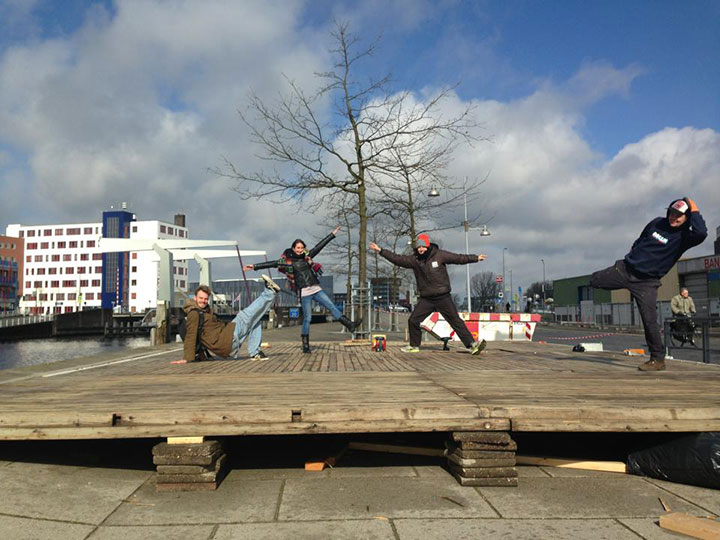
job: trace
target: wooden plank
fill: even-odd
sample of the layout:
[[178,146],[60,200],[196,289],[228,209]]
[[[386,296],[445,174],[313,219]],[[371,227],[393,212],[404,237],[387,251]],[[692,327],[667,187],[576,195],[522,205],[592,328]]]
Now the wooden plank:
[[627,472],[626,464],[622,462],[606,461],[590,461],[552,458],[532,456],[522,456],[518,455],[516,458],[517,464],[555,467],[564,468],[623,473]]
[[205,441],[203,436],[195,436],[193,437],[168,437],[167,442],[169,444],[199,444]]
[[414,447],[399,445],[392,445],[372,443],[354,442],[350,442],[347,447],[351,449],[378,452],[428,456],[439,456],[441,457],[445,455],[445,450],[441,449],[431,448]]
[[660,527],[696,538],[704,540],[716,540],[720,539],[720,522],[713,519],[695,517],[684,513],[675,512],[666,515],[660,516]]

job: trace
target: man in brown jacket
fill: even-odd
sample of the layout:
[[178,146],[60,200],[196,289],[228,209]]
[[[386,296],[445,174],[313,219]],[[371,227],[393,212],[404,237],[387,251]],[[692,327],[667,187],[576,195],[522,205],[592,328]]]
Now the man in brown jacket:
[[417,246],[412,255],[402,256],[381,248],[377,244],[370,242],[369,248],[375,251],[395,265],[413,270],[420,298],[408,320],[409,332],[409,346],[401,348],[403,352],[415,353],[420,351],[421,333],[420,323],[433,312],[439,312],[453,329],[466,347],[470,349],[473,356],[478,354],[485,348],[485,341],[479,342],[475,340],[465,324],[460,318],[456,307],[450,295],[451,291],[450,281],[446,266],[448,264],[467,264],[485,260],[485,255],[457,254],[442,250],[435,244],[431,243],[428,234],[419,234],[417,241]]
[[187,299],[184,309],[187,321],[187,332],[184,340],[183,359],[171,362],[176,365],[191,362],[195,360],[200,312],[203,312],[203,323],[199,338],[202,344],[211,352],[221,357],[229,357],[237,351],[244,340],[248,338],[248,352],[253,360],[264,360],[268,358],[260,349],[262,338],[262,329],[260,323],[262,318],[272,306],[276,295],[280,288],[273,280],[266,275],[262,275],[266,288],[260,296],[246,308],[238,313],[231,323],[225,323],[220,321],[209,306],[211,291],[209,287],[205,285],[199,286],[195,293],[195,300]]

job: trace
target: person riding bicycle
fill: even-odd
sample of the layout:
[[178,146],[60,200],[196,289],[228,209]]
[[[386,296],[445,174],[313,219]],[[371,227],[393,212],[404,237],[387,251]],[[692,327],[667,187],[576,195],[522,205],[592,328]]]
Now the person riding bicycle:
[[679,294],[673,297],[671,301],[671,308],[672,312],[675,317],[691,317],[695,315],[696,309],[692,297],[690,296],[687,288],[682,288]]
[[682,288],[679,294],[673,297],[671,301],[671,311],[676,320],[671,323],[672,338],[680,342],[681,346],[688,343],[695,345],[694,341],[695,323],[690,319],[696,314],[696,308],[687,288]]

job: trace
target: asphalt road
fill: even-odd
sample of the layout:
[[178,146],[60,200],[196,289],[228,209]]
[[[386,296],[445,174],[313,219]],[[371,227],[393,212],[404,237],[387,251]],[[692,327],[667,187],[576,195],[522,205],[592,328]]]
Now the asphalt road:
[[[538,325],[533,336],[533,341],[545,341],[556,344],[565,344],[572,346],[582,342],[603,343],[603,350],[616,351],[621,351],[632,348],[648,349],[643,334],[635,333],[617,332],[613,330],[605,329],[563,327],[552,325]],[[702,362],[702,342],[699,337],[696,342],[700,348],[694,348],[689,345],[679,348],[671,349],[670,353],[674,358]],[[710,358],[712,363],[720,363],[720,337],[712,336],[710,342]]]

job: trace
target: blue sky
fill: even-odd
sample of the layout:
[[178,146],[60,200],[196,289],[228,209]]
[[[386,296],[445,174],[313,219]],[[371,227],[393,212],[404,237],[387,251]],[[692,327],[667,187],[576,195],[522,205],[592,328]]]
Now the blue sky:
[[[236,114],[251,89],[270,100],[284,90],[282,73],[312,89],[314,72],[329,69],[329,33],[334,19],[349,21],[353,31],[368,41],[382,35],[378,52],[366,74],[393,72],[393,89],[411,91],[419,99],[441,86],[458,84],[451,108],[473,104],[491,142],[460,151],[447,170],[450,177],[489,178],[481,188],[483,213],[493,233],[489,239],[472,239],[471,250],[488,253],[488,261],[472,269],[498,272],[503,249],[519,284],[539,280],[543,257],[550,279],[590,272],[622,256],[644,225],[678,195],[695,196],[711,230],[710,240],[690,254],[710,254],[715,227],[720,226],[720,68],[720,3],[715,1],[610,1],[596,2],[368,0],[364,2],[276,2],[133,0],[100,1],[0,0],[0,213],[3,223],[50,223],[97,219],[101,210],[126,199],[141,219],[170,219],[176,212],[185,212],[194,238],[238,238],[247,248],[279,253],[298,229],[308,237],[324,235],[316,216],[299,209],[279,215],[269,202],[242,203],[225,182],[206,173],[226,156],[251,168],[262,167]],[[437,239],[445,248],[464,251],[464,240],[459,230],[438,233]],[[459,291],[464,273],[460,268],[453,276]]]

